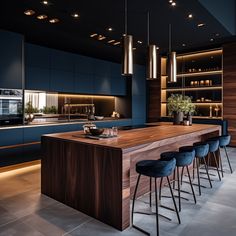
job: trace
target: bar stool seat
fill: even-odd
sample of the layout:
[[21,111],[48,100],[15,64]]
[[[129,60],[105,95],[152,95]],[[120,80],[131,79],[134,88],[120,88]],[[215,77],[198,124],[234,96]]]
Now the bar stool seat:
[[131,218],[132,226],[138,230],[148,235],[150,235],[149,233],[139,227],[135,225],[133,221],[134,217],[134,209],[137,192],[138,187],[141,175],[150,177],[151,180],[151,178],[155,178],[155,193],[156,213],[155,211],[156,219],[156,228],[157,236],[159,236],[159,225],[158,208],[157,187],[157,183],[156,179],[166,177],[168,182],[175,209],[179,223],[181,223],[177,208],[172,189],[170,183],[169,177],[168,176],[172,174],[174,169],[176,165],[176,161],[177,160],[173,159],[169,161],[155,160],[145,160],[141,161],[136,164],[136,170],[139,175],[138,176],[137,182],[135,188],[133,199]]
[[169,176],[172,172],[173,170],[173,161],[169,161],[153,160],[145,160],[138,162],[136,165],[136,172],[142,175],[144,175],[150,177],[157,178]]

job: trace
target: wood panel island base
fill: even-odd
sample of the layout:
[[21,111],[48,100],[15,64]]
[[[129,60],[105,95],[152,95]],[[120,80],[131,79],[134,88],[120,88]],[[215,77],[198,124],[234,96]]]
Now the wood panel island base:
[[[84,137],[82,131],[46,135],[42,136],[42,147],[43,153],[41,175],[41,192],[50,197],[82,212],[116,228],[122,231],[130,225],[130,200],[132,197],[137,176],[135,169],[135,162],[146,159],[159,159],[161,152],[167,151],[176,150],[181,146],[190,145],[195,142],[204,140],[212,136],[220,135],[220,126],[214,125],[203,125],[195,124],[192,126],[175,126],[168,124],[160,124],[159,126],[137,129],[123,131],[119,131],[119,136],[116,138],[97,140],[89,139]],[[139,195],[149,191],[149,179],[145,178],[141,178]]]

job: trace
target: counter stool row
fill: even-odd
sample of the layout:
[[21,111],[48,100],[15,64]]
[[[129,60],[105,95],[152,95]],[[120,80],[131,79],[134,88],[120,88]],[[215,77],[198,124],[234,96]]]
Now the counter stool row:
[[[163,179],[166,178],[169,188],[174,207],[173,209],[176,213],[179,224],[181,223],[180,217],[178,212],[181,211],[181,199],[190,200],[185,198],[181,197],[181,192],[187,192],[180,189],[183,181],[184,167],[187,171],[188,182],[190,186],[193,197],[194,202],[196,205],[196,198],[189,170],[189,166],[193,164],[193,180],[195,176],[195,167],[196,165],[198,183],[197,183],[199,194],[201,196],[201,187],[206,187],[201,185],[200,176],[200,166],[202,163],[206,171],[205,173],[209,182],[210,187],[212,188],[212,184],[209,172],[209,167],[207,163],[206,157],[209,155],[210,161],[214,161],[219,180],[221,180],[221,174],[223,178],[223,167],[222,162],[221,155],[219,155],[219,160],[220,168],[217,161],[216,153],[220,148],[224,148],[231,173],[232,173],[232,169],[230,161],[228,155],[226,147],[230,143],[231,137],[230,135],[225,135],[223,136],[215,137],[211,138],[204,142],[198,142],[193,144],[193,146],[184,146],[179,148],[179,152],[176,151],[172,152],[166,152],[162,153],[159,160],[145,160],[141,161],[136,164],[136,172],[139,174],[135,188],[132,207],[131,220],[133,227],[145,234],[149,235],[149,233],[134,224],[134,213],[135,201],[140,180],[140,178],[142,175],[150,178],[150,207],[152,206],[151,199],[152,190],[151,189],[152,183],[152,179],[154,179],[155,191],[155,203],[156,213],[155,211],[156,219],[156,232],[157,236],[159,236],[158,192],[157,187],[157,179],[160,179],[159,196],[160,201],[162,196],[161,193]],[[169,176],[173,174],[173,187],[175,190],[175,182],[177,182],[177,186],[178,196],[174,196]],[[178,208],[174,198],[176,197],[178,198]],[[176,172],[177,174],[177,181],[176,178]],[[181,176],[179,175],[181,170]]]

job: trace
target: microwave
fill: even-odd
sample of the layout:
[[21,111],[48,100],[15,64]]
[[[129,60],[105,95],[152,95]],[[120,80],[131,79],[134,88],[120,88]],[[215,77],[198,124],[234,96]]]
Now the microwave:
[[22,90],[4,89],[0,89],[0,125],[6,125],[23,124],[23,98],[23,94]]

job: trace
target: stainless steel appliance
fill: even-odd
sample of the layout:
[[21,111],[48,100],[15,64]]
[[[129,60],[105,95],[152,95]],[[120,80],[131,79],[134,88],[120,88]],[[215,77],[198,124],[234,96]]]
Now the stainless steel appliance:
[[0,89],[0,125],[6,125],[23,124],[23,112],[22,108],[23,94],[22,90],[4,89]]

